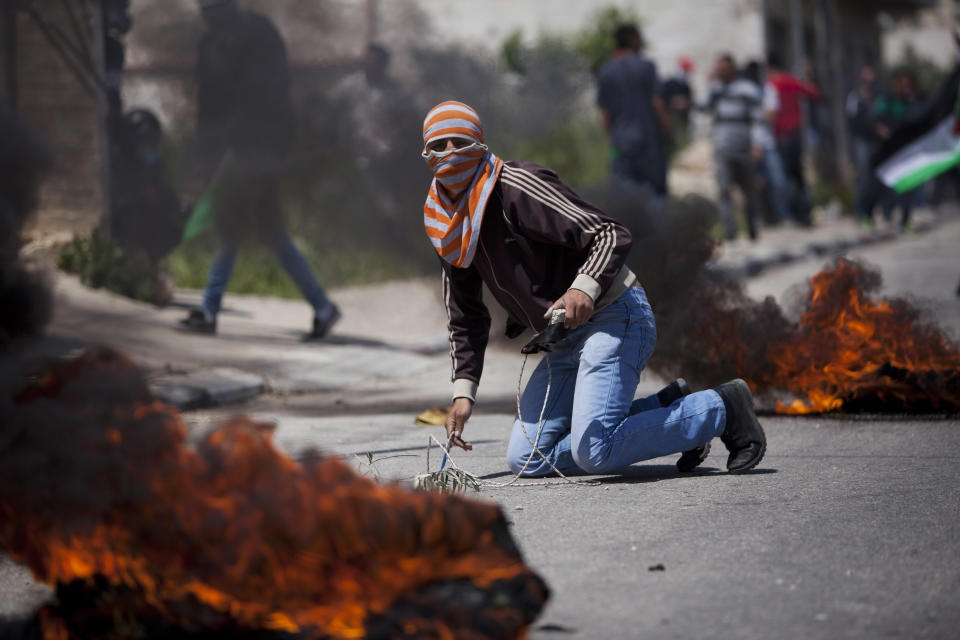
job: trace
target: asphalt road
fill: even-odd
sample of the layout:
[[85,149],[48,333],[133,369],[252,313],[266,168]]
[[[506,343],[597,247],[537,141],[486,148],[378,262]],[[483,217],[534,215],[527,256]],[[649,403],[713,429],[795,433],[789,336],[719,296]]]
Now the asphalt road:
[[[733,477],[724,472],[725,453],[719,441],[699,474],[677,475],[673,456],[635,465],[622,475],[600,478],[599,486],[531,485],[484,489],[479,497],[501,503],[529,563],[544,576],[554,592],[551,603],[536,625],[533,638],[957,638],[960,619],[960,420],[905,417],[846,418],[764,417],[769,440],[767,457],[754,473]],[[357,461],[359,470],[387,479],[407,480],[424,468],[427,434],[440,431],[413,426],[412,418],[421,396],[414,388],[426,379],[422,375],[395,382],[381,398],[377,388],[289,397],[263,397],[242,407],[243,412],[276,422],[278,444],[295,455],[308,445],[347,455],[372,452],[376,462],[369,468]],[[953,222],[940,231],[856,252],[884,270],[889,293],[909,293],[955,335],[960,325],[960,303],[953,293],[960,275],[960,224]],[[456,455],[459,465],[494,482],[508,481],[503,456],[511,420],[508,391],[514,384],[519,358],[511,353],[492,359],[490,386],[502,391],[493,402],[481,403],[467,433],[477,446],[472,453]],[[22,569],[0,561],[0,615],[23,614],[44,595]],[[820,268],[822,259],[768,272],[747,284],[751,294],[779,296]],[[197,433],[239,409],[233,408],[191,413],[189,418]]]

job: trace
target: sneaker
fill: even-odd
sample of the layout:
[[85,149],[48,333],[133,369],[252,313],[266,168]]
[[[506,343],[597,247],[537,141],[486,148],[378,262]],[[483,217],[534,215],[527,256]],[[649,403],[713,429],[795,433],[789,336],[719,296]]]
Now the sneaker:
[[735,379],[719,386],[715,389],[723,401],[726,412],[726,427],[720,438],[730,452],[727,463],[728,472],[735,474],[745,472],[755,467],[762,460],[766,447],[766,440],[764,432],[755,414],[753,397],[747,383],[741,379]]
[[179,324],[182,329],[198,333],[207,334],[216,334],[216,316],[208,317],[205,311],[199,309],[195,309],[190,311],[187,317],[179,321]]
[[334,326],[342,317],[341,313],[335,305],[331,304],[327,313],[322,316],[317,313],[314,317],[312,331],[305,336],[305,340],[319,340],[325,338],[330,332]]

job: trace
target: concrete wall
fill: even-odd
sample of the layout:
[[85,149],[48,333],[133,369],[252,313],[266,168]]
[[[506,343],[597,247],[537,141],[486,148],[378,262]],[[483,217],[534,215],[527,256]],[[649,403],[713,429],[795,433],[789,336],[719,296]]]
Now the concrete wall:
[[[19,107],[26,120],[43,134],[55,155],[56,167],[42,189],[40,207],[35,223],[38,227],[86,231],[98,223],[101,207],[100,143],[96,100],[83,86],[30,18],[22,12],[17,16]],[[42,9],[45,18],[65,31],[70,32],[70,22],[60,2],[33,3]]]
[[[125,67],[123,93],[125,108],[148,107],[157,113],[166,129],[175,136],[193,128],[195,86],[193,78],[197,44],[204,28],[194,0],[133,0],[131,4],[132,29],[126,38],[127,58]],[[368,6],[366,0],[328,0],[321,2],[305,2],[298,0],[240,0],[240,7],[268,15],[284,37],[295,76],[325,75],[323,71],[358,64],[368,40]]]

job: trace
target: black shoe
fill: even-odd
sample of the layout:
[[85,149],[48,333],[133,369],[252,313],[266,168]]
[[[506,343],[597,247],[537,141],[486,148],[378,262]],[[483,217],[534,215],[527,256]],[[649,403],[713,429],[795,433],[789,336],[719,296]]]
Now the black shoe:
[[726,410],[726,426],[720,438],[730,452],[727,463],[727,468],[730,473],[743,473],[755,467],[763,458],[766,447],[765,433],[755,415],[753,398],[747,383],[741,379],[735,379],[719,386],[715,389],[722,399]]
[[682,378],[678,378],[662,389],[656,394],[661,407],[667,407],[680,398],[690,394],[691,390],[686,381]]
[[324,338],[329,334],[333,327],[342,317],[340,311],[336,306],[331,304],[329,311],[324,316],[316,315],[314,317],[312,331],[303,338],[306,340],[319,340]]
[[[657,393],[657,397],[662,407],[667,407],[683,396],[689,395],[692,391],[686,381],[682,378],[678,378]],[[691,472],[708,457],[710,450],[709,442],[683,453],[677,463],[678,472]]]
[[215,317],[211,320],[207,318],[206,314],[201,310],[196,309],[190,311],[187,317],[179,321],[180,327],[186,330],[198,333],[209,334],[216,334],[216,321]]
[[706,460],[711,450],[711,444],[708,442],[691,450],[684,452],[678,460],[676,464],[678,471],[682,473],[686,473],[692,471]]

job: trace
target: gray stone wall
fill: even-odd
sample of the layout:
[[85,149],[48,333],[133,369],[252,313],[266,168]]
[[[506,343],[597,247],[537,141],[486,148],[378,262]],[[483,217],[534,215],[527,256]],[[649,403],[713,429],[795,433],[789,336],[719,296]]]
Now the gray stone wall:
[[[87,230],[98,224],[101,209],[100,143],[96,99],[84,87],[30,17],[22,12],[17,15],[19,108],[27,121],[44,135],[55,156],[55,169],[42,188],[40,208],[34,222],[37,228],[78,231]],[[32,3],[49,22],[70,33],[71,24],[60,2],[46,1]]]

